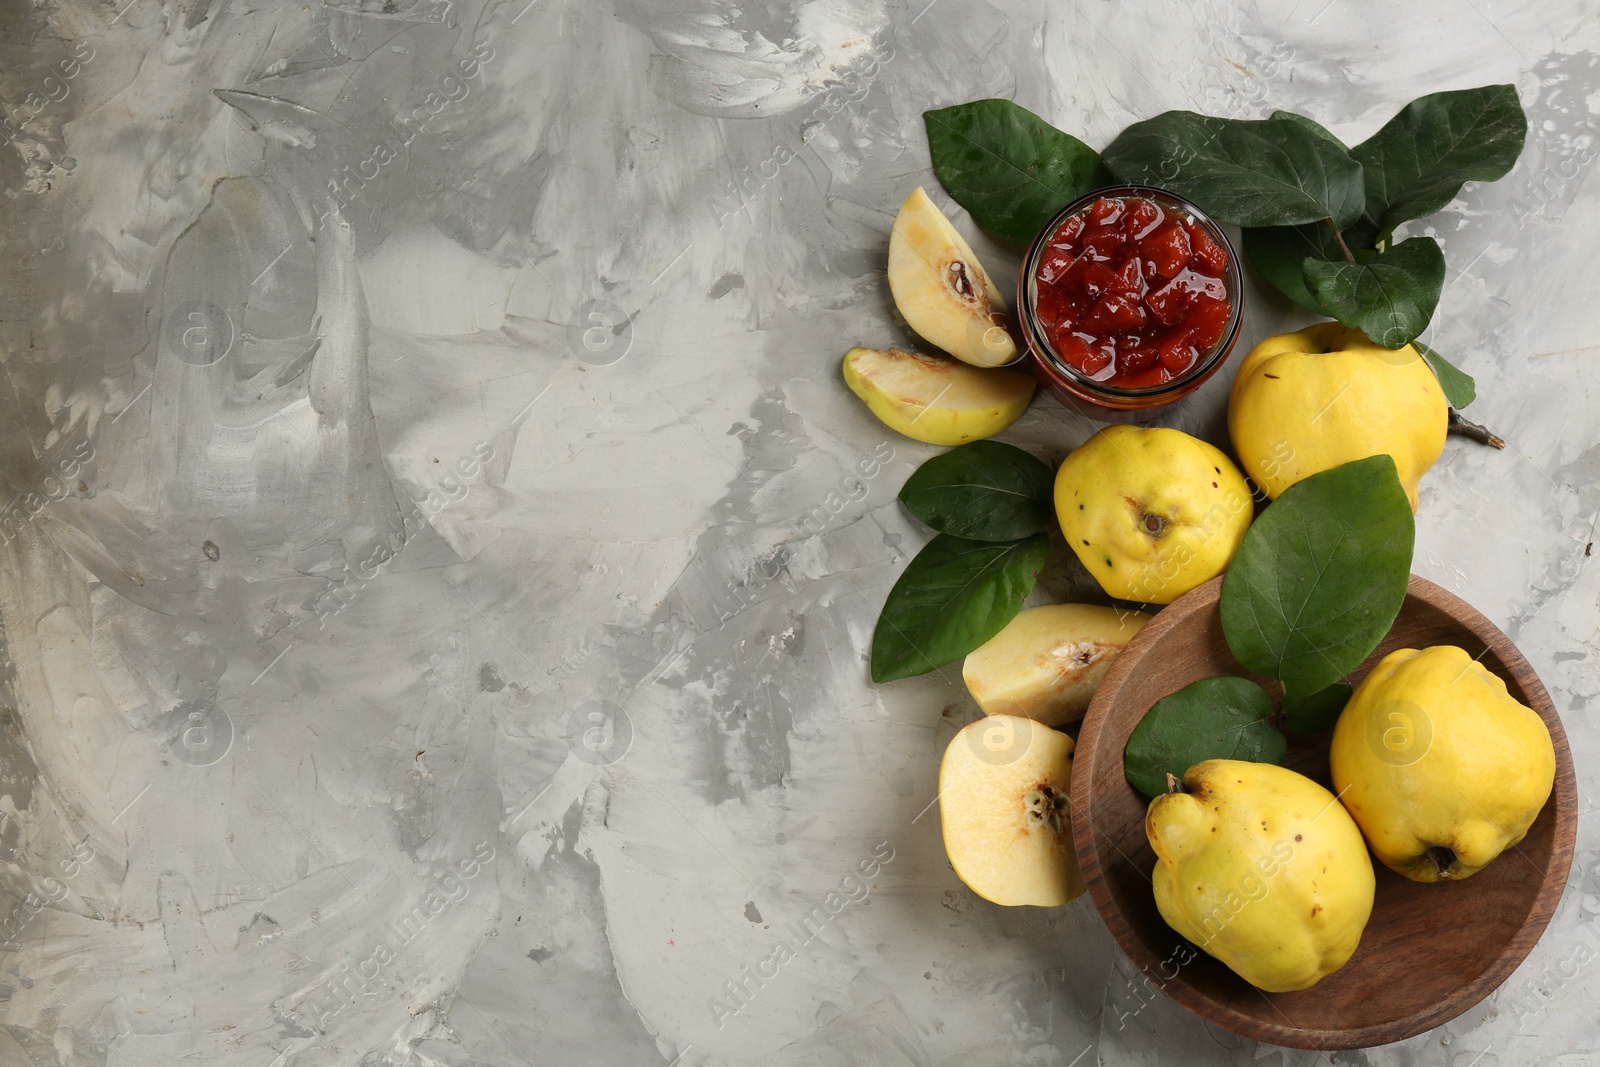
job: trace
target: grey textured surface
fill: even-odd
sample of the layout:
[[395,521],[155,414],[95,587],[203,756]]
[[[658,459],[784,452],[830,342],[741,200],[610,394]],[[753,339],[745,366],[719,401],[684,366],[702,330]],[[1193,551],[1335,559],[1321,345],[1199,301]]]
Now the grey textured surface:
[[[837,361],[850,345],[903,342],[882,272],[892,211],[930,172],[919,111],[983,95],[1013,97],[1098,146],[1131,120],[1175,106],[1241,116],[1302,109],[1356,141],[1416,94],[1495,81],[1515,82],[1532,119],[1528,148],[1511,177],[1467,192],[1422,228],[1443,242],[1451,269],[1429,341],[1479,378],[1478,416],[1513,443],[1503,454],[1454,440],[1423,486],[1415,570],[1463,595],[1519,640],[1567,719],[1585,811],[1592,804],[1600,578],[1588,555],[1600,503],[1595,330],[1600,30],[1592,5],[1569,2],[1035,3],[658,0],[57,1],[0,12],[3,189],[0,592],[6,656],[0,741],[0,1064],[51,1067],[608,1064],[1025,1065],[1314,1063],[1207,1028],[1131,975],[1086,899],[1054,911],[996,909],[966,891],[944,861],[933,800],[939,753],[974,709],[954,670],[875,689],[864,656],[880,600],[925,535],[894,501],[901,482],[933,449],[889,433],[841,385]],[[1499,994],[1438,1031],[1386,1049],[1330,1057],[1351,1064],[1594,1064],[1600,843],[1586,818],[1569,890],[1546,938]],[[1005,438],[1056,461],[1093,429],[1042,397]],[[1166,421],[1220,442],[1225,374]],[[1310,320],[1261,297],[1251,302],[1243,343]],[[1055,597],[1093,595],[1087,575],[1065,567],[1045,582]],[[1015,252],[978,240],[993,274],[1011,274]],[[793,931],[816,908],[827,919],[813,937]]]

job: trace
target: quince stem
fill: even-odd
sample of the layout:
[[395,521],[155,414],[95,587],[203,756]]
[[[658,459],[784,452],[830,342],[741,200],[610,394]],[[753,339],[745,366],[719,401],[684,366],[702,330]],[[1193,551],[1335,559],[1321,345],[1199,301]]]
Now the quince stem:
[[1177,794],[1187,792],[1181,779],[1168,772],[1166,776],[1168,789],[1169,794]]
[[1339,247],[1347,262],[1354,264],[1356,260],[1352,252],[1346,243],[1335,223],[1333,218],[1329,217],[1324,219],[1332,232]]
[[1452,407],[1448,414],[1447,434],[1462,436],[1479,443],[1503,450],[1507,446],[1504,440],[1483,426],[1467,419]]

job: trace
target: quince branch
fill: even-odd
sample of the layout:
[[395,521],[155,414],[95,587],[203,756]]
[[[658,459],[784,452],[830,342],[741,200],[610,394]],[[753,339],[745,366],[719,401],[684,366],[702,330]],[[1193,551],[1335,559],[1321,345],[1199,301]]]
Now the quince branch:
[[1335,223],[1333,218],[1329,217],[1324,220],[1332,232],[1339,247],[1347,262],[1353,264],[1357,261],[1356,260]]
[[1504,440],[1483,426],[1465,418],[1456,409],[1450,408],[1448,414],[1447,434],[1460,436],[1499,449],[1503,449],[1507,446]]

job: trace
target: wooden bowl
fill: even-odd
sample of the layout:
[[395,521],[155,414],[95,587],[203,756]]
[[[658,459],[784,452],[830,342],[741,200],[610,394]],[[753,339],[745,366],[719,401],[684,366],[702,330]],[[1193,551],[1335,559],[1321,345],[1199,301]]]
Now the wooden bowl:
[[[1075,849],[1092,899],[1119,946],[1155,985],[1202,1018],[1249,1038],[1289,1047],[1327,1051],[1381,1045],[1423,1033],[1459,1015],[1494,991],[1530,952],[1554,912],[1570,870],[1576,835],[1576,786],[1568,742],[1550,698],[1524,657],[1499,629],[1458,597],[1414,575],[1400,614],[1384,641],[1347,680],[1357,683],[1381,657],[1398,648],[1453,644],[1462,647],[1507,683],[1510,694],[1539,713],[1549,727],[1558,761],[1552,794],[1523,841],[1474,876],[1459,882],[1421,884],[1403,878],[1374,860],[1377,883],[1374,909],[1356,953],[1345,966],[1304,992],[1262,993],[1200,950],[1173,975],[1173,952],[1188,943],[1167,926],[1157,910],[1149,877],[1156,861],[1142,826],[1148,802],[1123,777],[1123,755],[1128,736],[1153,703],[1199,678],[1236,673],[1264,683],[1276,697],[1278,685],[1245,672],[1228,650],[1219,615],[1221,577],[1196,588],[1161,611],[1122,652],[1100,686],[1083,722],[1076,750],[1071,796]],[[1328,786],[1328,734],[1304,740],[1291,736],[1287,765]]]

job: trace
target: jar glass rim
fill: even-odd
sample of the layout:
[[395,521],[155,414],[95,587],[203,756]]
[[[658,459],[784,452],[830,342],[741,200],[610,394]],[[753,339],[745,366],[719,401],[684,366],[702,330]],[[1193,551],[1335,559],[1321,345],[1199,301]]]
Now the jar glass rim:
[[[1035,236],[1024,259],[1019,300],[1019,320],[1027,343],[1037,358],[1081,390],[1119,399],[1150,399],[1181,390],[1208,373],[1231,351],[1242,323],[1242,279],[1237,251],[1221,226],[1195,204],[1180,195],[1158,187],[1124,183],[1094,190],[1065,207]],[[1212,350],[1181,375],[1156,385],[1137,388],[1121,388],[1091,379],[1070,366],[1057,354],[1037,322],[1038,266],[1050,239],[1067,219],[1084,211],[1099,199],[1139,197],[1168,203],[1192,218],[1221,244],[1228,256],[1223,281],[1232,306],[1224,333]]]

